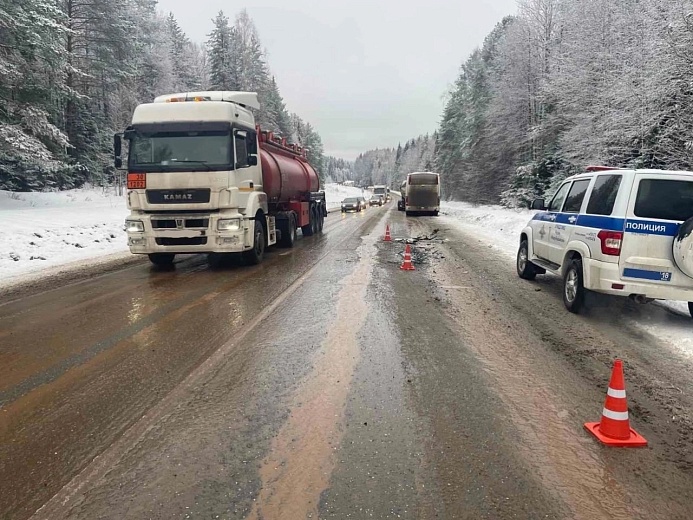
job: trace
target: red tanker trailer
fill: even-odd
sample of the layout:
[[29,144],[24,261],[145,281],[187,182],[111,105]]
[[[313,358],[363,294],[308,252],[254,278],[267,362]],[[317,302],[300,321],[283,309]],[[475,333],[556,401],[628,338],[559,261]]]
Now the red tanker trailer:
[[211,91],[158,96],[154,102],[136,106],[131,124],[124,133],[114,136],[115,167],[122,168],[121,145],[123,137],[129,141],[127,164],[127,202],[131,212],[125,222],[131,253],[148,255],[155,265],[171,265],[176,255],[184,253],[208,253],[212,262],[229,253],[240,253],[251,263],[260,263],[266,247],[275,244],[292,247],[299,227],[305,237],[320,232],[327,214],[325,197],[317,173],[307,160],[307,150],[256,127],[252,109],[259,109],[256,93]]
[[[285,138],[276,137],[270,132],[263,132],[258,128],[260,155],[264,190],[267,195],[271,213],[276,215],[281,236],[280,243],[286,239],[286,245],[290,247],[294,243],[288,239],[293,236],[297,227],[301,228],[304,235],[309,235],[322,230],[324,218],[327,214],[324,195],[320,190],[320,181],[317,173],[307,160],[306,149],[294,144],[288,144]],[[316,229],[311,222],[311,212],[315,212],[317,216],[313,219]],[[295,226],[290,222],[295,219]]]

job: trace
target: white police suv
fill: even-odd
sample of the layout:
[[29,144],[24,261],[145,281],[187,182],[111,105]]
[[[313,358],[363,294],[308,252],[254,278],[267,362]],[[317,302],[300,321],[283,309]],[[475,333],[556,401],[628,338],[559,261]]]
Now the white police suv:
[[577,312],[584,306],[585,290],[631,297],[642,304],[657,299],[687,301],[693,317],[693,172],[652,170],[634,170],[592,166],[586,172],[566,179],[547,206],[542,198],[535,200],[530,207],[540,210],[522,231],[517,259],[517,272],[521,278],[531,280],[547,271],[562,277],[564,282],[563,299],[568,311]]

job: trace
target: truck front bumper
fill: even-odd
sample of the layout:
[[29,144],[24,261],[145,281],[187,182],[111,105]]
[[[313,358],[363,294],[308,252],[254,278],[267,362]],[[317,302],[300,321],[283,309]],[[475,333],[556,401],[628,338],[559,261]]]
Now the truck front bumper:
[[[131,253],[136,254],[167,253],[228,253],[241,252],[248,249],[248,227],[242,215],[196,215],[166,216],[146,214],[128,217],[127,221],[142,221],[143,231],[127,230],[128,244]],[[238,228],[220,231],[217,226],[220,219],[238,219],[240,224]],[[162,227],[164,221],[168,227]]]

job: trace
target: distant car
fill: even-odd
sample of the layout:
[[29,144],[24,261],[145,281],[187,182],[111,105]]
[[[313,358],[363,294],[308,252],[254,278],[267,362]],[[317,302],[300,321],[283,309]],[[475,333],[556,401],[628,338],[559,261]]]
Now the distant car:
[[343,212],[352,211],[356,211],[360,212],[365,206],[365,200],[361,197],[348,197],[343,200],[341,204],[341,211]]
[[383,204],[383,200],[381,196],[377,195],[374,195],[369,201],[369,206],[382,206]]

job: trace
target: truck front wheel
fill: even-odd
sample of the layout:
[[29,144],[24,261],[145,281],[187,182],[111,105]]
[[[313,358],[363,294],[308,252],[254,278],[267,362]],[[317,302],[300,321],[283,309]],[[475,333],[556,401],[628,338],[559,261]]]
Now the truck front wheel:
[[264,227],[262,223],[258,218],[254,222],[254,241],[252,249],[248,250],[243,253],[244,258],[249,264],[254,265],[260,264],[263,260],[266,244]]
[[175,259],[175,254],[171,253],[153,253],[148,255],[150,262],[154,265],[163,267],[165,266],[169,266],[173,265],[174,257]]

